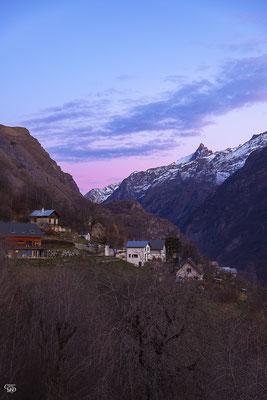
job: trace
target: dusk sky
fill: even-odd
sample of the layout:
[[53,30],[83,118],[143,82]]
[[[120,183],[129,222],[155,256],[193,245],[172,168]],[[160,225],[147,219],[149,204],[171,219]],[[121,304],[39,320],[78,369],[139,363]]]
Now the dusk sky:
[[71,173],[83,193],[94,187],[101,187],[123,179],[134,171],[168,164],[195,151],[201,141],[213,151],[236,146],[246,141],[254,134],[267,131],[267,0],[201,0],[153,0],[52,0],[40,2],[32,0],[0,0],[1,21],[0,26],[0,79],[1,85],[0,124],[26,127],[65,171]]

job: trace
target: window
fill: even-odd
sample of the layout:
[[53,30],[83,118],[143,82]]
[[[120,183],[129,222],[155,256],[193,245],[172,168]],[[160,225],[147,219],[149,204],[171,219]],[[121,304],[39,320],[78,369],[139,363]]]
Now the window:
[[189,266],[187,269],[187,273],[191,273],[191,268]]
[[138,258],[138,254],[134,254],[133,253],[132,258]]
[[131,254],[129,254],[129,258],[131,258]]

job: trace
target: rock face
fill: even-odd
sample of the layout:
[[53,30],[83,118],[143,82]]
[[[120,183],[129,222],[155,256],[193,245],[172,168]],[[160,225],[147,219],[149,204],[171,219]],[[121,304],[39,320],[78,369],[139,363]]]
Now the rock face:
[[10,220],[27,216],[32,210],[43,207],[50,209],[56,208],[61,218],[61,222],[65,222],[69,224],[76,219],[76,216],[86,201],[80,193],[78,188],[71,175],[63,172],[56,162],[52,160],[47,152],[43,149],[38,140],[31,136],[27,129],[18,127],[13,128],[0,125],[0,183],[1,187],[0,198],[0,220]]
[[258,277],[267,281],[267,168],[267,147],[252,153],[248,158],[244,166],[233,174],[221,185],[217,188],[216,192],[203,203],[190,217],[185,223],[185,231],[189,236],[197,241],[202,251],[212,258],[216,258],[220,261],[228,265],[243,269],[256,270]]
[[43,188],[48,188],[56,198],[64,197],[68,200],[70,196],[70,192],[80,194],[79,190],[71,175],[63,172],[56,162],[51,159],[49,155],[41,146],[37,139],[33,138],[27,129],[23,128],[13,128],[0,125],[0,149],[1,175],[5,177],[11,184],[15,192],[19,192],[24,185],[37,184]]
[[173,163],[167,166],[149,169],[145,171],[132,173],[129,177],[123,180],[120,184],[105,201],[105,204],[115,200],[132,200],[140,202],[146,211],[151,212],[160,217],[167,218],[175,224],[183,231],[185,230],[185,222],[194,211],[205,201],[207,197],[213,194],[219,185],[223,183],[226,179],[243,166],[249,155],[255,150],[263,147],[267,145],[267,132],[253,136],[248,142],[235,148],[231,148],[213,153],[201,143],[196,152]]

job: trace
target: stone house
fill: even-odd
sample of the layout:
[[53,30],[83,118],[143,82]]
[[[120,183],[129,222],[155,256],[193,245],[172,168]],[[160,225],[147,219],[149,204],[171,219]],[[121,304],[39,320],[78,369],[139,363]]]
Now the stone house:
[[154,240],[150,240],[149,245],[150,243],[150,254],[149,259],[152,260],[157,260],[166,261],[166,251],[165,240],[153,239]]
[[176,273],[176,281],[182,281],[186,279],[190,279],[203,280],[204,273],[201,267],[194,262],[191,258],[187,258],[186,260],[181,261]]
[[46,210],[43,208],[40,210],[36,210],[32,212],[29,216],[30,220],[31,223],[35,223],[36,224],[40,227],[42,227],[46,226],[53,230],[58,231],[64,230],[59,225],[59,214],[54,209],[50,210]]
[[143,266],[149,259],[150,255],[150,251],[151,245],[150,247],[149,241],[128,241],[125,246],[126,250],[126,261],[127,261],[137,266]]

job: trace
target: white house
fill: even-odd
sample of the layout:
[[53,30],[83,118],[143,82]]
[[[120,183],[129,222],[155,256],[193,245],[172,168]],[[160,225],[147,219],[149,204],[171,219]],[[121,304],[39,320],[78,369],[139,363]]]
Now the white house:
[[149,245],[150,243],[150,254],[149,259],[152,260],[157,260],[166,261],[166,251],[165,240],[161,240],[155,239],[154,240],[150,240]]
[[202,280],[204,274],[202,268],[195,263],[191,258],[187,258],[187,259],[182,261],[180,264],[178,269],[176,273],[176,281],[187,279],[191,279]]
[[126,261],[127,261],[136,265],[137,266],[143,266],[145,262],[149,261],[150,251],[150,247],[149,241],[128,241],[125,246],[126,250]]

